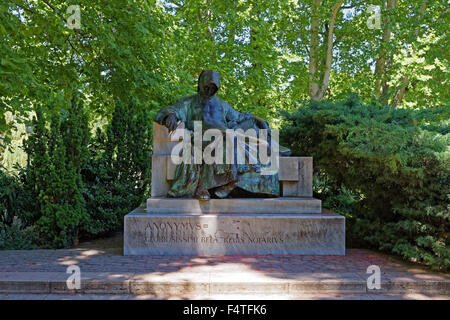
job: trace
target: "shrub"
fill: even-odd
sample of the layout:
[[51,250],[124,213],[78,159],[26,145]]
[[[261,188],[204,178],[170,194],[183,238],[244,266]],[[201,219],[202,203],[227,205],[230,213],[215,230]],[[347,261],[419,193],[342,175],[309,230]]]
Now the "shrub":
[[20,180],[19,176],[13,175],[0,170],[0,249],[31,249],[36,248],[36,237],[33,230],[30,226],[31,222],[30,216],[32,211],[30,211],[29,204],[33,202],[28,192],[24,187]]
[[147,110],[137,107],[132,100],[127,107],[117,100],[111,122],[107,127],[105,134],[98,128],[96,135],[92,140],[89,146],[90,159],[84,167],[82,173],[85,186],[84,195],[90,217],[90,224],[84,228],[85,236],[101,235],[119,230],[123,225],[123,216],[139,205],[147,198],[150,181],[151,162],[150,158],[151,148],[151,119]]
[[36,245],[54,248],[66,247],[78,242],[78,239],[99,236],[118,230],[123,226],[123,216],[142,203],[149,191],[151,162],[151,116],[148,110],[137,107],[132,101],[127,107],[117,101],[111,121],[104,134],[99,128],[95,137],[90,138],[87,118],[83,105],[74,97],[66,110],[49,115],[44,113],[41,107],[36,108],[36,115],[33,120],[33,132],[24,143],[24,148],[28,155],[28,166],[21,170],[18,176],[9,175],[0,170],[0,249],[32,248]]
[[50,129],[47,129],[45,115],[38,108],[34,122],[34,132],[25,144],[29,159],[29,167],[27,171],[27,184],[36,200],[38,217],[36,224],[40,239],[47,245],[51,247],[66,247],[78,241],[79,228],[89,222],[82,193],[83,186],[80,171],[87,158],[87,144],[89,136],[87,125],[87,119],[82,105],[74,98],[66,111],[52,115],[50,123]]
[[38,248],[37,244],[38,240],[34,231],[32,227],[24,228],[20,221],[14,220],[12,224],[8,225],[0,223],[0,250],[27,250],[34,249]]
[[15,216],[19,213],[20,199],[19,201],[20,193],[20,187],[16,180],[13,176],[7,174],[0,169],[0,223],[4,225],[11,225]]
[[347,232],[351,244],[369,246],[396,253],[410,260],[424,263],[440,270],[448,270],[450,266],[449,229],[450,166],[449,146],[449,106],[422,110],[395,109],[388,107],[377,107],[363,104],[354,95],[345,102],[312,102],[290,114],[284,114],[285,122],[281,135],[282,142],[291,146],[294,154],[313,155],[316,172],[325,174],[336,188],[349,191],[359,199],[352,206],[351,215],[347,221]]

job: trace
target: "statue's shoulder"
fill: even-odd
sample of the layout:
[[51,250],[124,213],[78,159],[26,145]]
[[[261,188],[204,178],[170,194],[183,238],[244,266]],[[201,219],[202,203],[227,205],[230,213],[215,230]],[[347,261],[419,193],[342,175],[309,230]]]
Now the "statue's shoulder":
[[177,100],[177,103],[184,104],[190,103],[191,102],[196,98],[197,94],[193,94],[195,95],[186,96],[182,97]]
[[224,108],[231,108],[231,106],[223,100],[220,98],[216,96],[214,96],[214,99],[216,99],[217,103],[223,107]]

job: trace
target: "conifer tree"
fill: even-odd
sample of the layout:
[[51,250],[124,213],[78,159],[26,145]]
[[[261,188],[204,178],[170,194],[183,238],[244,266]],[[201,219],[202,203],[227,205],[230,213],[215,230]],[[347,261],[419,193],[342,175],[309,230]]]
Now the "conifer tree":
[[87,118],[82,105],[77,103],[77,99],[74,96],[68,108],[60,113],[54,113],[51,117],[49,130],[45,125],[45,118],[42,112],[38,112],[35,124],[36,129],[28,140],[26,149],[29,155],[29,175],[28,182],[32,187],[37,204],[38,219],[37,224],[39,233],[45,244],[51,247],[65,247],[78,243],[78,234],[81,227],[88,223],[88,216],[85,206],[85,202],[82,194],[83,188],[81,173],[81,168],[84,164],[88,156],[87,145],[89,137]]

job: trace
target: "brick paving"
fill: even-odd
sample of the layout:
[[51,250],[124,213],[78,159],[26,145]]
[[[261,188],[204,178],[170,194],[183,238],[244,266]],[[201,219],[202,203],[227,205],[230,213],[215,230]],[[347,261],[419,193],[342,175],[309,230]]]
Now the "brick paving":
[[[111,281],[111,287],[103,286],[102,293],[146,293],[155,291],[155,283],[172,284],[159,290],[159,296],[170,295],[178,290],[175,284],[182,285],[182,290],[192,290],[190,297],[206,295],[234,294],[239,292],[240,288],[256,294],[261,291],[273,289],[272,293],[286,294],[291,293],[301,294],[303,290],[364,292],[368,275],[366,271],[369,265],[378,265],[381,270],[381,280],[387,294],[392,289],[413,293],[425,290],[444,294],[437,297],[447,299],[450,286],[450,274],[437,273],[416,264],[407,263],[393,256],[369,250],[359,249],[348,249],[345,256],[291,255],[244,255],[222,256],[122,256],[122,237],[119,235],[110,239],[82,243],[78,248],[57,250],[30,250],[0,251],[0,292],[2,292],[2,283],[15,292],[40,293],[41,288],[47,293],[53,293],[52,289],[60,291],[68,276],[66,272],[68,265],[79,265],[83,277],[92,281]],[[39,282],[41,287],[19,287],[24,284],[29,285],[32,281]],[[140,284],[134,287],[127,283],[121,287],[127,281]],[[61,284],[47,285],[54,280],[58,280]],[[112,288],[118,292],[108,292],[109,288]]]
[[380,267],[382,274],[401,273],[409,273],[448,276],[448,274],[435,273],[421,266],[406,263],[394,257],[364,249],[347,249],[346,256],[312,255],[244,255],[220,256],[123,256],[119,249],[115,250],[100,248],[78,248],[76,249],[46,250],[16,250],[0,251],[0,272],[65,272],[68,265],[77,264],[83,271],[92,272],[153,272],[170,273],[188,269],[192,271],[196,269],[201,272],[207,268],[211,270],[231,271],[244,268],[258,272],[277,273],[303,273],[307,272],[336,274],[343,273],[351,273],[366,274],[367,266],[376,265]]

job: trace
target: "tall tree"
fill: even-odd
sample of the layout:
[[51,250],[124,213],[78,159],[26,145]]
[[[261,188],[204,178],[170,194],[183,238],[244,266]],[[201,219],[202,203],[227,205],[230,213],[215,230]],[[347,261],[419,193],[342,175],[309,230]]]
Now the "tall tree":
[[[321,12],[322,0],[313,0],[311,11],[310,36],[309,57],[309,94],[311,99],[316,100],[322,100],[327,92],[331,71],[333,57],[334,37],[334,33],[337,16],[344,1],[340,0],[333,4],[328,21],[321,22]],[[321,26],[324,30],[322,43],[320,46],[320,32]],[[320,52],[324,52],[321,66],[320,63],[321,57]]]
[[383,29],[382,42],[380,46],[378,57],[376,63],[375,73],[377,76],[375,87],[375,93],[376,97],[380,99],[382,104],[387,104],[388,91],[389,89],[387,74],[387,70],[392,62],[392,56],[388,57],[388,49],[389,43],[391,39],[392,29],[392,24],[393,20],[391,16],[392,12],[395,8],[397,4],[397,0],[387,0],[384,2],[383,21]]

